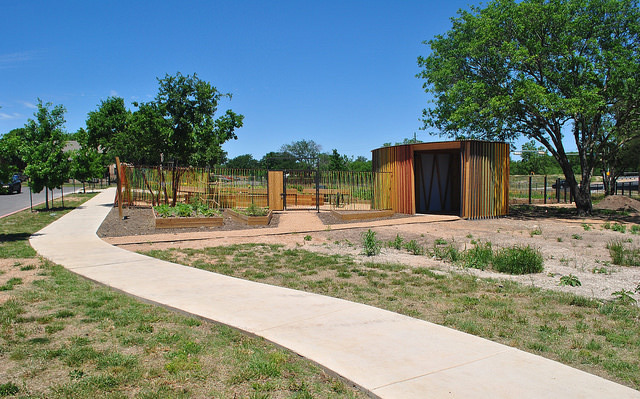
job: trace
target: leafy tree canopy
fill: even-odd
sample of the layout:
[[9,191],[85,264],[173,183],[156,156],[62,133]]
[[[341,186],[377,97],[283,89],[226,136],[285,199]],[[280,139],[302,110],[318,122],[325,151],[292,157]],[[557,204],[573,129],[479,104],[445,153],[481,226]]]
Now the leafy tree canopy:
[[63,151],[66,141],[66,137],[63,131],[65,121],[64,116],[66,109],[61,105],[54,106],[50,103],[43,104],[39,98],[36,112],[34,113],[35,119],[29,119],[23,131],[21,154],[26,164],[25,173],[30,179],[30,186],[34,192],[40,192],[45,187],[50,189],[59,188],[68,177],[69,164],[68,157]]
[[243,154],[245,155],[240,155],[227,161],[224,166],[229,168],[238,169],[257,169],[260,167],[260,163],[257,159],[256,161],[251,154]]
[[286,153],[290,154],[298,160],[303,166],[315,167],[316,164],[315,159],[321,154],[321,146],[312,140],[298,140],[300,141],[295,141],[290,144],[285,144],[281,146],[280,151],[282,153]]
[[[473,7],[468,11],[460,11],[450,31],[428,42],[432,51],[430,55],[418,58],[418,64],[424,69],[417,75],[425,80],[424,88],[433,98],[433,106],[423,112],[425,127],[438,127],[443,134],[453,137],[511,140],[523,135],[541,143],[559,163],[570,186],[580,213],[589,213],[591,209],[589,186],[594,166],[601,155],[602,146],[614,137],[637,135],[640,116],[640,53],[639,49],[640,15],[636,0],[493,0],[485,8]],[[570,164],[563,143],[564,133],[572,134],[578,151],[581,174],[580,187]]]

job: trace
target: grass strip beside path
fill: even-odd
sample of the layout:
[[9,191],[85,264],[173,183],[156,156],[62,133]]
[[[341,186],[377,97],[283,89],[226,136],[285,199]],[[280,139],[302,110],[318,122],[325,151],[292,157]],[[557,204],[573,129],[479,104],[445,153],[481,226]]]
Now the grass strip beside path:
[[[294,354],[276,347],[258,338],[249,337],[232,329],[176,314],[159,307],[145,304],[82,279],[59,266],[38,258],[28,243],[28,236],[70,210],[66,208],[51,211],[25,212],[11,216],[10,223],[0,227],[3,240],[0,255],[4,270],[0,275],[1,286],[9,275],[30,274],[36,280],[11,285],[10,298],[0,303],[0,396],[63,398],[130,397],[141,398],[236,397],[259,398],[354,398],[366,396],[338,379],[329,376],[316,366]],[[76,206],[89,197],[69,195],[64,204]]]
[[191,249],[152,250],[144,253],[158,258],[236,277],[331,296],[374,306],[447,326],[546,357],[640,390],[640,309],[635,305],[621,301],[603,302],[574,295],[531,287],[504,280],[484,279],[465,274],[440,274],[426,268],[414,268],[400,264],[357,263],[349,256],[319,254],[301,249],[287,249],[279,245],[255,244],[240,244],[231,246]]

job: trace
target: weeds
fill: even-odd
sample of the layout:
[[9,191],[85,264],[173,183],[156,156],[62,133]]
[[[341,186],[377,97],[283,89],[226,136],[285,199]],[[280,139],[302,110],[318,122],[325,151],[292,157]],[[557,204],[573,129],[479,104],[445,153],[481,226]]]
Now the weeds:
[[632,225],[630,229],[631,233],[635,235],[640,234],[640,225],[635,224],[633,225]]
[[526,247],[522,246],[518,246],[503,248],[496,253],[493,260],[493,267],[498,271],[511,274],[519,274],[538,273],[543,271],[543,259],[540,251],[527,245]]
[[611,226],[611,230],[622,233],[624,234],[626,231],[626,226],[622,224],[616,223]]
[[542,230],[539,228],[534,228],[536,229],[532,230],[529,232],[531,237],[538,235],[542,235]]
[[569,286],[574,287],[581,286],[581,283],[577,276],[573,275],[574,274],[571,274],[560,277],[560,280],[559,285],[562,286]]
[[370,229],[362,234],[363,244],[363,251],[364,255],[369,256],[374,256],[379,254],[381,249],[379,240],[376,237],[376,233]]
[[404,239],[398,234],[397,234],[394,240],[390,241],[387,243],[388,247],[393,248],[397,250],[401,250],[404,246]]
[[484,270],[490,265],[493,260],[493,252],[491,242],[482,243],[478,241],[472,249],[465,251],[463,258],[464,266],[467,267],[479,269]]
[[303,241],[310,241],[312,240],[312,236],[310,235],[305,235],[303,239],[305,240]]
[[591,225],[586,223],[582,223],[582,228],[583,226],[584,231],[590,231],[592,227],[591,226]]
[[615,301],[625,304],[636,304],[637,302],[635,298],[632,297],[633,293],[634,292],[622,289],[621,290],[613,292],[611,295],[615,297]]
[[582,240],[582,236],[578,234],[572,234],[572,239],[578,240]]
[[616,265],[625,266],[640,266],[640,249],[636,248],[627,248],[624,242],[620,240],[613,240],[608,243],[606,247],[608,249],[612,259],[612,263]]
[[425,252],[424,247],[419,244],[414,240],[410,240],[410,241],[404,244],[404,248],[410,253],[414,255],[424,255]]

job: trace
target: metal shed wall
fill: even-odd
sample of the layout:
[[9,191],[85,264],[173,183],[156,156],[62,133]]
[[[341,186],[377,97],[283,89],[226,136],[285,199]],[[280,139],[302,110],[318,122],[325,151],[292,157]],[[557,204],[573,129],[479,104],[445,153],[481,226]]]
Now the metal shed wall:
[[393,210],[398,213],[412,214],[416,213],[416,197],[414,156],[416,152],[459,151],[461,164],[460,171],[460,217],[471,219],[487,218],[508,215],[509,161],[509,143],[474,141],[469,141],[459,141],[413,144],[380,148],[372,151],[372,164],[374,172],[392,172],[390,196],[389,201]]

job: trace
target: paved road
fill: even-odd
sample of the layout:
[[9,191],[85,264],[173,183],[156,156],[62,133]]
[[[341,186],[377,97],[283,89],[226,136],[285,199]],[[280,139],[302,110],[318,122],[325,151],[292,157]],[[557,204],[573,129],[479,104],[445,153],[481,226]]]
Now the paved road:
[[[30,203],[29,188],[24,184],[20,194],[0,195],[0,218],[12,213],[29,207]],[[44,190],[42,192],[33,194],[33,204],[35,205],[45,201]],[[65,187],[64,190],[65,195],[73,192],[73,187]],[[61,191],[57,189],[54,192],[54,199],[61,197]],[[54,201],[54,205],[59,206],[61,205],[60,201]],[[79,191],[83,188],[79,186],[75,189]]]

